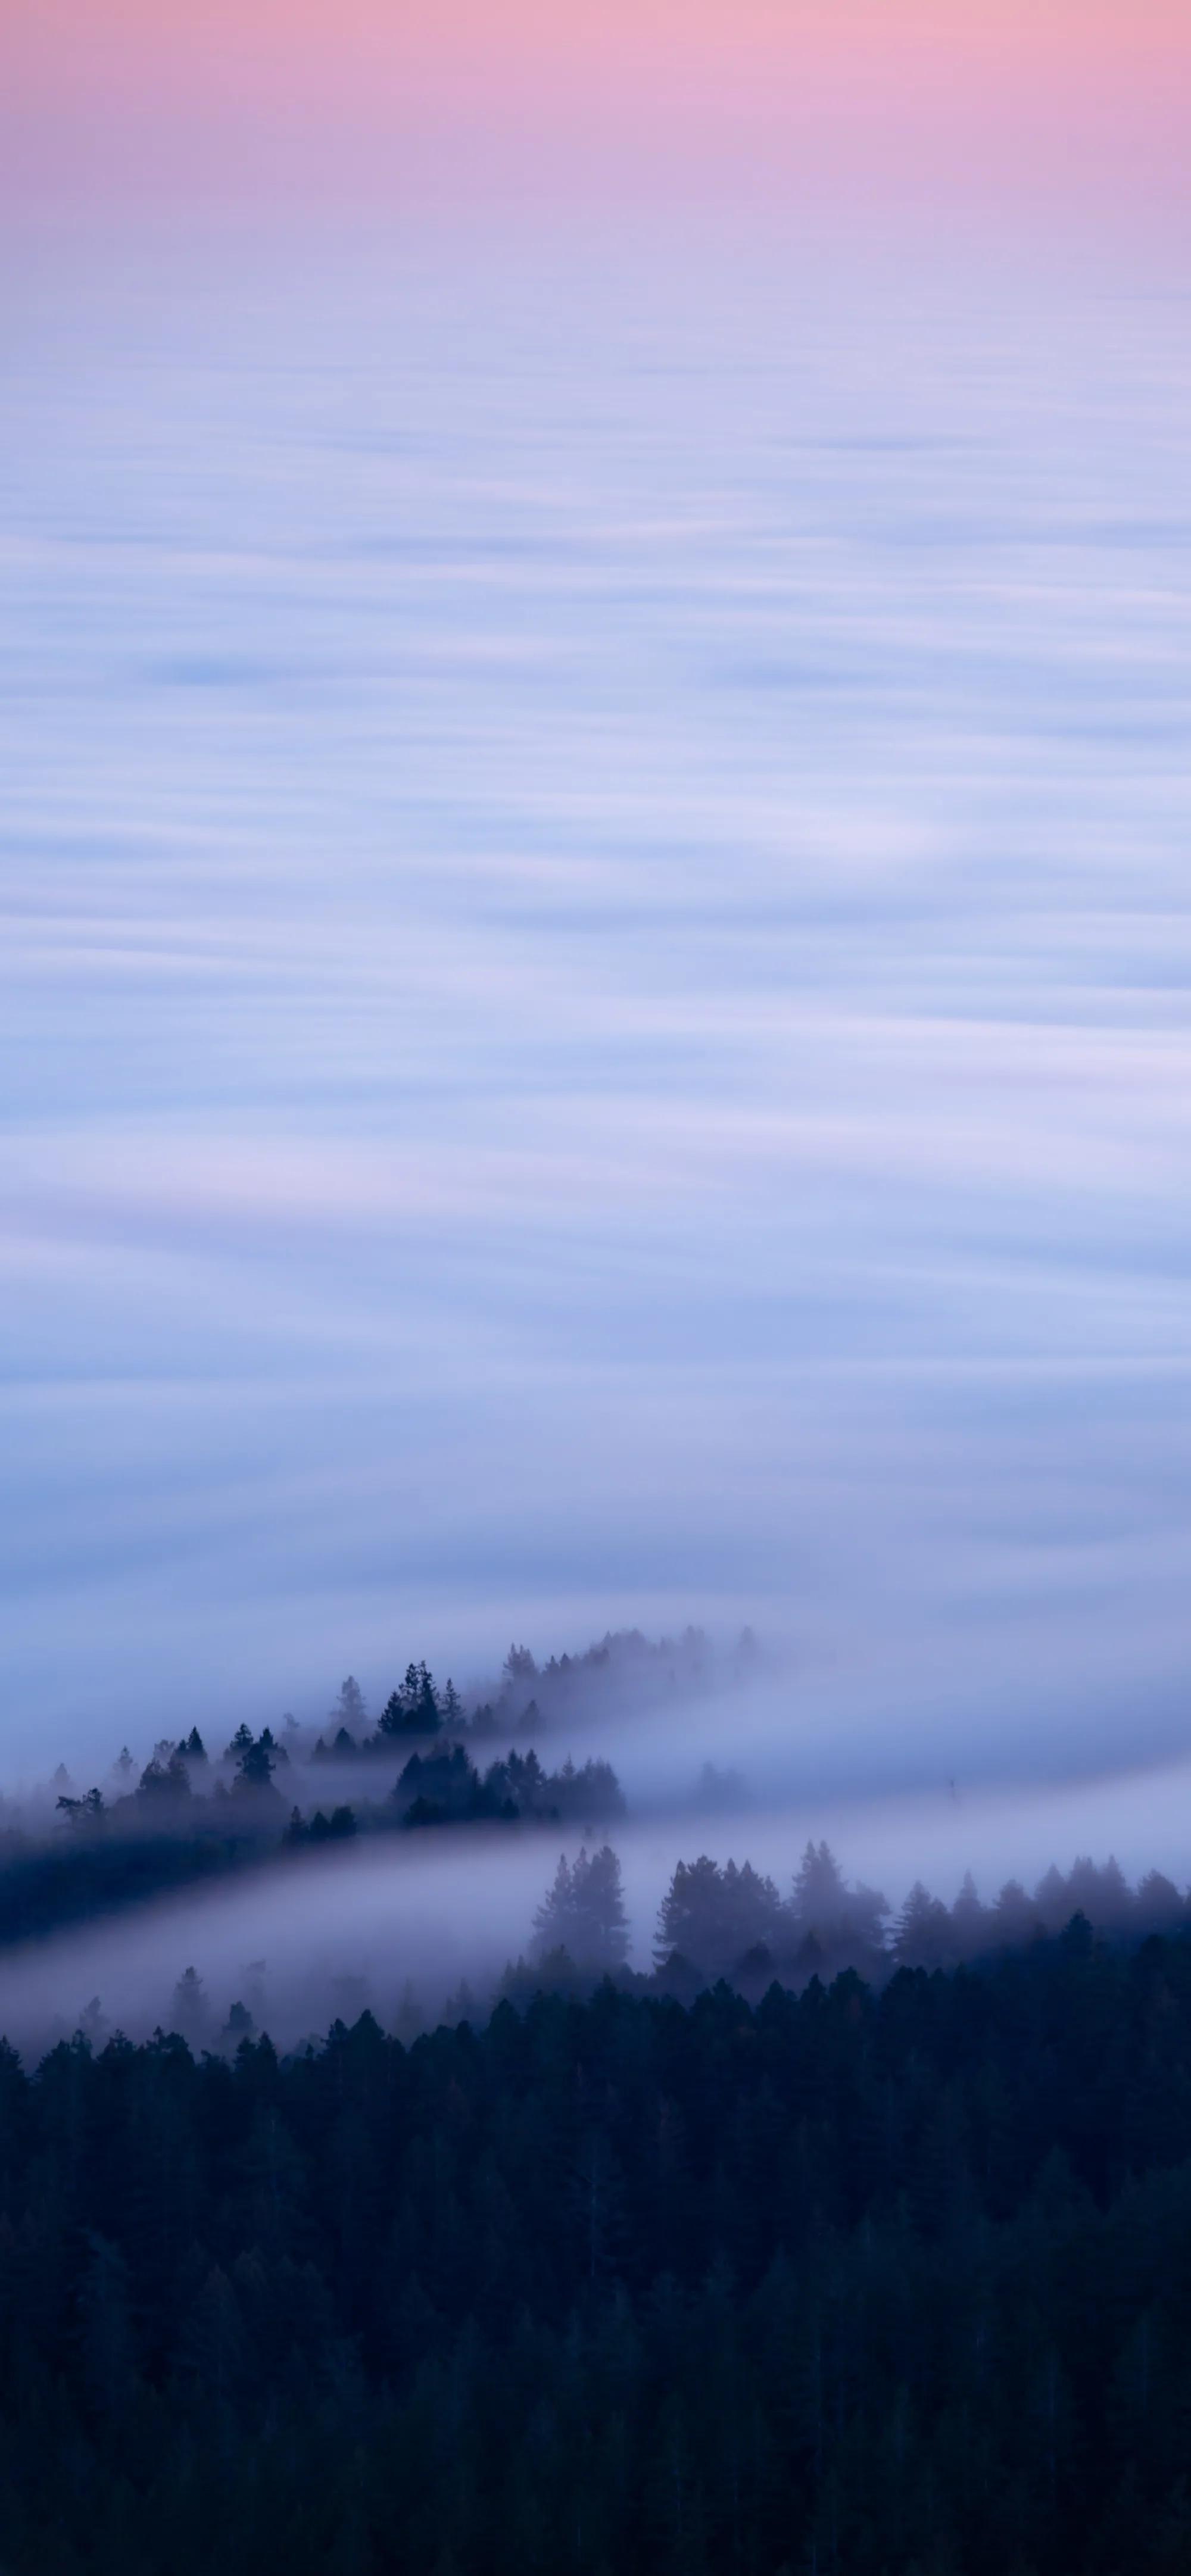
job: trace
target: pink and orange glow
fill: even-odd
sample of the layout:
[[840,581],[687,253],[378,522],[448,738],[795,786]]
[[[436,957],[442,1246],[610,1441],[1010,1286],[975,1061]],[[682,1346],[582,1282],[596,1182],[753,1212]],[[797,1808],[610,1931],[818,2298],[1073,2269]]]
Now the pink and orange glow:
[[866,200],[959,198],[1172,208],[1185,204],[1191,80],[1191,11],[1173,0],[875,0],[445,0],[435,7],[373,0],[186,0],[164,12],[156,0],[43,0],[38,9],[9,3],[0,53],[0,186],[12,201],[282,198],[469,201],[491,197],[753,193]]

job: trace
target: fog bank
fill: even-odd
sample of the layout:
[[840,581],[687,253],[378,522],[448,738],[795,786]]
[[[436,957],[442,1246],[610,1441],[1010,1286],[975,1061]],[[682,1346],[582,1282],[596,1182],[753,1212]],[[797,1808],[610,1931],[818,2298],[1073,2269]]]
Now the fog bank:
[[[291,2047],[366,2008],[406,2036],[443,2015],[484,2014],[506,1964],[530,1952],[534,1913],[551,1879],[560,1849],[579,1850],[578,1834],[539,1825],[517,1831],[424,1834],[277,1861],[206,1890],[147,1905],[0,1955],[0,2031],[32,2056],[81,2025],[98,2044],[117,2027],[134,2037],[177,2024],[177,1982],[193,1967],[204,1985],[204,2015],[186,2034],[194,2045],[235,2045],[227,2016],[237,2002],[282,2046]],[[650,1969],[659,1907],[677,1860],[705,1853],[768,1871],[785,1896],[808,1839],[827,1838],[848,1876],[881,1889],[896,1914],[917,1878],[950,1904],[970,1868],[986,1901],[1013,1875],[1032,1889],[1053,1861],[1065,1871],[1078,1853],[1116,1858],[1132,1884],[1158,1868],[1183,1891],[1191,1878],[1191,1842],[1185,1824],[1191,1769],[1184,1764],[1046,1789],[803,1801],[789,1806],[620,1824],[611,1835],[622,1863],[633,1967]]]
[[880,277],[768,259],[746,246],[700,276],[500,257],[188,273],[184,279],[41,272],[8,313],[0,514],[0,898],[4,1368],[0,1407],[4,1742],[27,1775],[142,1735],[320,1715],[349,1665],[377,1692],[413,1652],[464,1681],[522,1634],[545,1654],[616,1624],[755,1626],[789,1654],[797,1686],[773,1713],[775,1777],[804,1795],[816,1760],[843,1784],[1035,1768],[1170,1750],[1189,1652],[1187,835],[1191,812],[1186,335],[1158,280],[1041,294],[987,274]]

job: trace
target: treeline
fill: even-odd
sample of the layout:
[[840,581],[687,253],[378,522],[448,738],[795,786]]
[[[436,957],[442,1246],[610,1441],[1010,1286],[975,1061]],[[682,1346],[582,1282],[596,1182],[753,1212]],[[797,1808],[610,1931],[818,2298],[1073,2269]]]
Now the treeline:
[[[680,1687],[687,1692],[714,1678],[719,1666],[705,1632],[689,1625],[678,1638],[649,1639],[639,1629],[611,1632],[579,1654],[552,1655],[542,1663],[525,1644],[511,1644],[496,1683],[461,1697],[450,1679],[441,1693],[424,1661],[410,1664],[400,1685],[386,1699],[374,1729],[370,1728],[365,1697],[354,1676],[348,1676],[313,1751],[315,1759],[350,1759],[385,1752],[394,1737],[465,1731],[488,1737],[517,1727],[531,1733],[541,1726],[598,1713],[614,1701],[620,1709],[671,1698]],[[727,1670],[737,1678],[754,1666],[759,1652],[750,1632],[745,1631],[728,1661]]]
[[255,1740],[245,1728],[246,1743],[231,1748],[237,1765],[229,1785],[218,1778],[208,1792],[191,1784],[206,1754],[192,1743],[158,1751],[135,1789],[109,1810],[95,1791],[82,1799],[60,1798],[65,1830],[51,1846],[10,1835],[0,1857],[0,1948],[269,1860],[357,1837],[466,1825],[589,1827],[624,1816],[625,1802],[613,1767],[597,1759],[547,1772],[533,1748],[498,1758],[481,1771],[460,1744],[409,1754],[392,1789],[376,1798],[287,1811],[274,1774],[296,1786],[296,1776],[267,1730]]
[[97,1785],[76,1794],[61,1766],[55,1780],[57,1813],[67,1824],[84,1831],[108,1825],[131,1832],[160,1819],[185,1820],[196,1802],[238,1800],[244,1813],[266,1814],[269,1792],[276,1796],[279,1774],[296,1786],[299,1774],[314,1764],[366,1764],[371,1758],[400,1756],[412,1744],[459,1737],[467,1728],[466,1712],[451,1680],[440,1693],[426,1664],[409,1664],[404,1682],[389,1695],[374,1729],[370,1727],[364,1694],[352,1675],[344,1680],[325,1732],[309,1746],[292,1716],[287,1716],[280,1739],[267,1724],[257,1736],[245,1722],[213,1758],[197,1726],[181,1739],[161,1738],[138,1777],[132,1755],[125,1745],[113,1766],[108,1791]]
[[[670,1992],[693,1994],[720,1979],[759,1994],[774,1980],[800,1988],[813,1976],[832,1977],[848,1967],[877,1980],[899,1967],[948,1968],[1059,1930],[1077,1912],[1107,1936],[1139,1938],[1156,1931],[1191,1930],[1191,1903],[1162,1872],[1150,1871],[1133,1891],[1115,1860],[1077,1859],[1067,1874],[1052,1865],[1030,1895],[1015,1878],[1006,1882],[992,1904],[982,1902],[970,1872],[950,1907],[917,1881],[896,1916],[883,1893],[845,1878],[827,1842],[809,1840],[787,1895],[749,1863],[718,1862],[705,1855],[677,1865],[659,1910],[653,1947],[654,1975]],[[629,1949],[629,1929],[617,1856],[607,1847],[560,1860],[553,1884],[535,1914],[530,1949],[537,1973],[558,1984],[621,1969]],[[506,1992],[525,1992],[531,1976],[522,1962]]]
[[[197,1726],[179,1738],[162,1737],[140,1773],[127,1745],[114,1762],[107,1783],[79,1791],[61,1764],[54,1778],[57,1812],[80,1826],[113,1818],[131,1829],[147,1805],[162,1811],[218,1787],[241,1796],[269,1787],[278,1773],[318,1765],[366,1765],[439,1738],[450,1743],[518,1734],[533,1736],[544,1723],[604,1712],[613,1700],[622,1709],[709,1677],[718,1668],[704,1633],[689,1626],[680,1639],[649,1640],[638,1630],[610,1633],[579,1655],[553,1655],[541,1665],[526,1645],[511,1645],[496,1686],[462,1696],[450,1677],[441,1688],[424,1660],[408,1663],[404,1677],[387,1695],[374,1725],[363,1688],[352,1674],[345,1678],[322,1730],[315,1735],[287,1713],[279,1738],[267,1724],[257,1736],[242,1723],[222,1750],[212,1754]],[[756,1644],[745,1631],[726,1669],[738,1677],[757,1661]],[[18,1838],[11,1827],[0,1835],[0,1847]]]
[[[587,1814],[623,1814],[625,1805],[613,1770],[606,1761],[589,1759],[579,1770],[570,1757],[553,1773],[546,1771],[533,1747],[523,1754],[516,1747],[481,1768],[460,1738],[429,1724],[349,1742],[349,1755],[363,1766],[382,1744],[389,1755],[407,1755],[394,1787],[384,1799],[368,1799],[366,1771],[361,1770],[361,1812],[377,1829],[393,1823],[392,1809],[404,1813],[419,1798],[435,1811],[435,1821],[533,1814],[569,1820],[587,1802]],[[83,1795],[59,1794],[56,1804],[61,1821],[82,1836],[102,1831],[141,1832],[168,1818],[182,1826],[209,1808],[222,1825],[234,1817],[266,1826],[282,1794],[301,1790],[306,1763],[266,1726],[257,1737],[242,1725],[226,1748],[214,1773],[197,1729],[179,1743],[160,1742],[134,1787],[111,1801],[95,1786]],[[309,1758],[310,1765],[346,1760],[338,1735],[329,1746],[319,1737]],[[427,1748],[406,1752],[411,1735]],[[317,1788],[317,1777],[306,1782],[307,1793]]]
[[655,1960],[688,1963],[705,1983],[726,1975],[764,1986],[775,1972],[797,1983],[850,1966],[869,1977],[895,1966],[945,1968],[1059,1929],[1078,1911],[1104,1932],[1119,1934],[1171,1930],[1191,1921],[1191,1903],[1162,1872],[1150,1871],[1132,1891],[1113,1857],[1101,1865],[1081,1856],[1066,1874],[1052,1865],[1031,1894],[1011,1877],[991,1904],[982,1903],[970,1871],[950,1906],[916,1882],[896,1915],[882,1892],[846,1882],[827,1843],[809,1841],[785,1898],[771,1877],[729,1860],[724,1866],[706,1857],[678,1865],[660,1909],[655,1942]]
[[32,2076],[0,2049],[0,2564],[23,2576],[405,2576],[556,2576],[812,2576],[1174,2576],[1191,2562],[1186,2432],[1191,2381],[1191,1943],[1154,1937],[1135,1949],[1099,1941],[1082,1918],[975,1971],[898,1970],[877,1992],[851,1973],[750,2004],[721,1985],[690,2007],[602,1988],[585,2005],[550,1996],[402,2047],[367,2017],[283,2063],[265,2039],[197,2062],[181,2038],[59,2046]]
[[307,1824],[295,1808],[285,1838],[287,1845],[325,1839],[333,1832],[378,1831],[470,1823],[534,1821],[582,1824],[624,1816],[625,1801],[612,1765],[594,1758],[577,1767],[569,1757],[555,1773],[546,1771],[532,1747],[525,1755],[513,1750],[481,1771],[461,1744],[410,1755],[386,1800],[382,1804],[334,1809],[329,1820],[319,1809]]
[[[349,1673],[317,1735],[287,1714],[278,1731],[241,1724],[222,1748],[209,1745],[196,1725],[180,1737],[161,1737],[141,1767],[124,1745],[105,1780],[80,1788],[60,1764],[52,1784],[54,1832],[49,1835],[39,1798],[22,1809],[0,1800],[0,1947],[266,1860],[362,1835],[426,1827],[548,1822],[593,1829],[624,1816],[625,1800],[611,1764],[597,1759],[544,1766],[532,1741],[545,1725],[620,1711],[699,1686],[721,1670],[703,1632],[689,1627],[680,1638],[652,1641],[636,1630],[610,1633],[582,1653],[538,1661],[526,1645],[511,1645],[496,1685],[463,1696],[449,1677],[441,1687],[425,1661],[411,1661],[372,1722],[363,1688]],[[755,1661],[757,1648],[745,1634],[726,1668],[738,1675]],[[402,1766],[390,1790],[380,1768],[397,1760]],[[502,1756],[493,1745],[502,1732],[514,1740]]]
[[[609,1764],[589,1760],[579,1774],[569,1758],[554,1774],[543,1774],[532,1751],[485,1763],[480,1744],[504,1732],[533,1736],[543,1721],[543,1705],[556,1716],[582,1691],[617,1689],[640,1673],[664,1674],[672,1685],[703,1670],[708,1641],[689,1627],[681,1640],[652,1643],[637,1631],[611,1633],[580,1655],[551,1656],[541,1667],[525,1645],[510,1647],[495,1694],[464,1701],[451,1678],[440,1688],[425,1661],[409,1662],[403,1680],[388,1695],[373,1726],[364,1692],[353,1674],[345,1677],[324,1729],[312,1738],[287,1714],[279,1736],[266,1724],[257,1735],[243,1722],[220,1751],[211,1752],[197,1726],[179,1738],[161,1737],[140,1771],[128,1746],[123,1747],[104,1784],[80,1790],[60,1764],[53,1780],[57,1821],[84,1837],[104,1832],[130,1836],[193,1826],[225,1838],[266,1830],[283,1790],[303,1814],[310,1800],[325,1808],[314,1781],[302,1781],[313,1766],[357,1769],[361,1788],[337,1810],[368,1796],[364,1787],[369,1765],[410,1754],[429,1766],[422,1791],[428,1810],[418,1822],[540,1813],[570,1822],[581,1810],[592,1818],[623,1813],[623,1800]],[[22,1857],[36,1837],[4,1808],[0,1863]],[[756,1652],[749,1640],[741,1640],[736,1669]],[[373,1823],[388,1822],[381,1808],[371,1807]]]

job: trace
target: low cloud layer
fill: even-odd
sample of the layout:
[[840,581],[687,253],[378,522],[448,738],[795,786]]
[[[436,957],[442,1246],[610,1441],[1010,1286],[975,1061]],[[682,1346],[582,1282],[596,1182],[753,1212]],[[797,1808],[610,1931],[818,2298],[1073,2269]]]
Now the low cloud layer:
[[98,313],[62,278],[18,336],[4,435],[0,1027],[4,1761],[27,1774],[167,1725],[321,1709],[348,1662],[376,1689],[415,1652],[465,1677],[522,1633],[548,1653],[621,1621],[754,1623],[790,1660],[763,1720],[776,1779],[908,1782],[1113,1764],[1178,1743],[1189,1635],[1191,1337],[1186,1300],[1189,1113],[1187,394],[1163,297],[984,301],[927,280],[888,300],[766,271],[690,288],[363,266],[314,282],[212,274]]
[[[0,1962],[0,2030],[32,2057],[80,2026],[98,2044],[117,2027],[138,2038],[158,2026],[182,2028],[196,2045],[236,2045],[232,2006],[239,2003],[283,2047],[323,2032],[335,2016],[352,2022],[364,2008],[406,2035],[443,2015],[484,2017],[506,1967],[531,1951],[535,1912],[553,1877],[560,1845],[574,1854],[580,1838],[561,1827],[398,1835],[266,1864],[204,1890],[173,1896],[6,1950]],[[1188,1772],[1186,1762],[1048,1787],[1019,1782],[982,1791],[850,1796],[836,1787],[717,1813],[673,1810],[618,1823],[612,1834],[622,1864],[632,1967],[650,1971],[660,1905],[678,1859],[750,1860],[787,1898],[808,1838],[826,1837],[850,1876],[882,1891],[895,1916],[917,1879],[950,1904],[969,1869],[989,1902],[1011,1875],[1032,1890],[1055,1860],[1065,1872],[1078,1853],[1116,1857],[1133,1886],[1158,1867],[1183,1891],[1188,1877],[1185,1827]],[[202,1981],[202,2026],[190,2028],[178,1987],[188,1968]]]

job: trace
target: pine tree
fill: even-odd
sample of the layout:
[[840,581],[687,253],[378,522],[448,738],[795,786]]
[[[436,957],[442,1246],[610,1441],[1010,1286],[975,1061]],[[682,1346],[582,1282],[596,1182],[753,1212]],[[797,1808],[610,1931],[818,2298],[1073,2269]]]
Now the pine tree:
[[367,1723],[366,1701],[362,1690],[354,1676],[349,1674],[342,1683],[337,1704],[330,1714],[353,1733],[361,1731]]
[[175,1988],[171,2008],[171,2027],[179,2033],[193,2046],[201,2045],[208,2036],[213,2026],[213,2019],[202,1979],[191,1965],[184,1971]]
[[893,1946],[900,1965],[933,1969],[945,1965],[951,1955],[953,1927],[950,1913],[940,1900],[932,1897],[920,1881],[915,1881],[898,1918]]
[[573,1864],[561,1854],[553,1882],[534,1918],[533,1952],[540,1960],[556,1949],[564,1949],[580,1968],[608,1969],[623,1963],[628,1951],[628,1933],[619,1859],[609,1845],[590,1853],[582,1848]]
[[957,1956],[969,1959],[977,1954],[988,1934],[988,1913],[980,1899],[972,1873],[968,1869],[952,1908],[952,1924]]
[[793,1886],[793,1912],[799,1929],[831,1937],[846,1918],[847,1905],[845,1885],[837,1861],[824,1839],[817,1844],[808,1840]]

